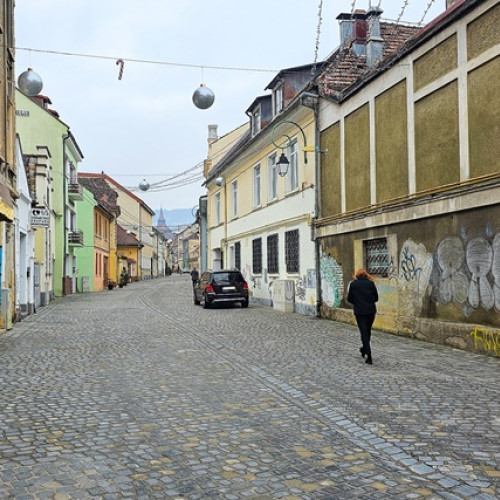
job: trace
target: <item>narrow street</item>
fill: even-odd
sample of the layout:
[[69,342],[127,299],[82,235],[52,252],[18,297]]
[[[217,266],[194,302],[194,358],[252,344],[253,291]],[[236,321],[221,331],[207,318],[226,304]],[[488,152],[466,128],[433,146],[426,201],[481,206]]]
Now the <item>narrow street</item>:
[[397,337],[376,331],[372,343],[374,366],[367,366],[359,354],[359,339],[356,327],[294,314],[286,314],[252,304],[247,308],[220,307],[206,310],[193,304],[189,274],[130,284],[122,289],[64,297],[42,309],[0,337],[0,499],[229,499],[462,499],[493,500],[500,497],[500,359]]

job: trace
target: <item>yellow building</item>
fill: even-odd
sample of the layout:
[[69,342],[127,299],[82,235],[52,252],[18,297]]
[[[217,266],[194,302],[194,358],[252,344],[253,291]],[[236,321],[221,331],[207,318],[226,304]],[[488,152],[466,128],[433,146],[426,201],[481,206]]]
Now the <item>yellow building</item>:
[[[257,97],[246,111],[250,119],[246,125],[219,139],[214,138],[214,129],[209,132],[209,157],[206,163],[207,210],[208,214],[208,268],[239,268],[249,284],[253,300],[265,305],[276,307],[284,287],[291,291],[289,310],[310,315],[317,315],[316,262],[315,244],[311,238],[311,226],[315,214],[316,194],[315,188],[316,164],[314,151],[307,153],[308,147],[315,144],[315,112],[303,103],[301,91],[314,75],[313,64],[280,71],[267,87],[272,93]],[[287,171],[280,174],[279,159],[286,156],[289,163]]]
[[[500,356],[500,174],[500,59],[500,0],[449,1],[447,11],[423,28],[395,53],[384,55],[372,71],[365,63],[372,43],[388,44],[390,33],[397,33],[398,27],[377,22],[380,11],[375,9],[359,16],[355,21],[367,23],[366,53],[342,50],[317,82],[322,97],[320,105],[321,148],[330,152],[321,158],[320,216],[316,225],[316,235],[321,244],[322,311],[325,316],[352,322],[352,313],[345,299],[346,287],[356,268],[364,268],[375,277],[380,296],[376,327],[425,340]],[[338,69],[348,56],[363,70],[347,83]],[[353,23],[347,14],[340,22]],[[340,31],[349,34],[349,24]]]

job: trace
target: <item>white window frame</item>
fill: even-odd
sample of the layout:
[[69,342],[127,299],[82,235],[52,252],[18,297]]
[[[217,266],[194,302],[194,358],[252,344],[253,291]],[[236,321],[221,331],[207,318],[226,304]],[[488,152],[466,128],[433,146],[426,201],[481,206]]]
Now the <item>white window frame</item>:
[[261,106],[259,105],[253,110],[252,115],[252,135],[255,135],[260,132],[261,128]]
[[283,109],[284,105],[283,90],[283,84],[282,82],[274,88],[273,95],[273,116],[275,116],[279,114]]
[[253,195],[254,207],[258,207],[261,206],[262,202],[261,176],[261,164],[259,163],[253,167]]
[[268,200],[271,201],[278,199],[278,168],[276,164],[277,160],[277,154],[276,152],[268,157]]
[[238,183],[237,179],[236,179],[232,181],[231,186],[232,211],[232,218],[236,218],[238,214]]
[[287,148],[287,156],[289,160],[289,164],[288,171],[286,177],[286,181],[287,193],[298,189],[299,183],[299,159],[298,142],[296,137]]
[[219,225],[221,222],[221,192],[219,191],[215,193],[214,198],[214,209],[215,225]]

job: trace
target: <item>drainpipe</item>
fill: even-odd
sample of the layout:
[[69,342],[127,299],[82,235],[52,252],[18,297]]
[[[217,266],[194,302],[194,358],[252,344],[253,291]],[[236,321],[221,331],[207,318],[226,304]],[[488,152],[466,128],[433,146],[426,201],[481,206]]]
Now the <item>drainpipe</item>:
[[316,317],[321,317],[322,292],[321,283],[321,251],[320,240],[316,237],[315,230],[315,223],[319,216],[319,192],[320,170],[320,141],[319,118],[319,100],[314,109],[315,144],[315,190],[314,213],[311,229],[315,247],[315,261],[316,283]]
[[66,177],[66,142],[71,136],[68,129],[68,134],[63,137],[63,208],[63,236],[64,234],[63,242],[64,240],[63,249],[63,289],[62,294],[65,295],[66,272],[67,264],[68,239],[69,235],[68,235],[66,227],[67,217],[67,203],[68,189]]

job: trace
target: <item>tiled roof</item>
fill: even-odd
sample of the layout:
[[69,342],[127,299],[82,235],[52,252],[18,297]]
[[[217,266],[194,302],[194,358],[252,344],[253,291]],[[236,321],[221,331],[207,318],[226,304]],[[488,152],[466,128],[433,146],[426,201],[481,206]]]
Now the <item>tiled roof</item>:
[[[372,68],[368,67],[365,55],[359,55],[355,53],[351,46],[340,48],[332,54],[325,65],[325,69],[319,77],[317,81],[320,94],[326,97],[334,97],[339,93],[346,89],[353,84]],[[400,25],[392,23],[380,22],[380,28],[381,36],[384,41],[382,60],[393,54],[411,38],[421,31],[421,27]]]
[[119,213],[120,210],[117,203],[118,194],[110,188],[107,182],[102,178],[97,178],[79,177],[79,183],[91,192],[98,203],[111,213]]

